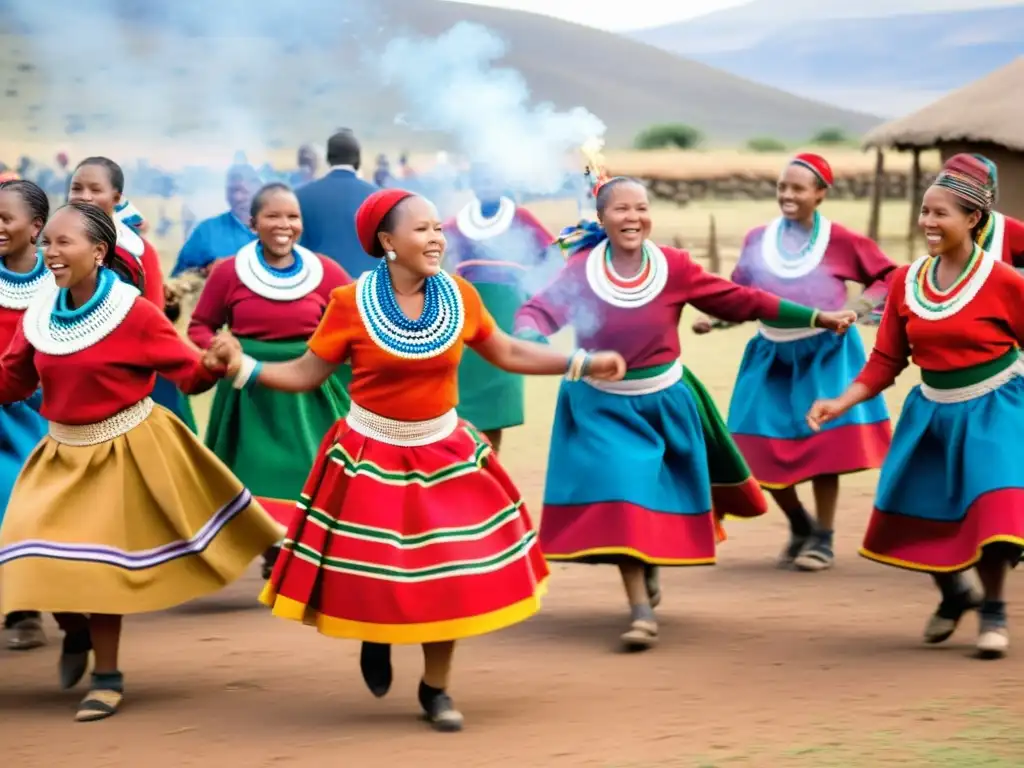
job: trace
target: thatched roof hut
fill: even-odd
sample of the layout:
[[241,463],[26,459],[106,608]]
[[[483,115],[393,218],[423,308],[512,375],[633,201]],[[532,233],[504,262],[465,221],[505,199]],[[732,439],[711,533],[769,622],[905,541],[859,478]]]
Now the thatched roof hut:
[[[927,150],[940,150],[943,161],[960,151],[984,154],[997,164],[1000,175],[999,209],[1008,215],[1024,219],[1024,55],[1006,66],[977,81],[955,91],[919,111],[877,127],[865,136],[864,147],[877,149],[876,171],[883,171],[883,149],[894,149],[914,152],[910,238],[913,239],[921,194],[919,154]],[[880,200],[876,195],[871,214],[871,235],[877,239]]]

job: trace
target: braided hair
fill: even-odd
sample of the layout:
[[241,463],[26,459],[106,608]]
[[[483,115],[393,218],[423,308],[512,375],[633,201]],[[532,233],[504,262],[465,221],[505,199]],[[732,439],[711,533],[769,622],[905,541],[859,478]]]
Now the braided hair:
[[123,281],[139,289],[143,290],[141,272],[131,269],[124,258],[117,251],[117,230],[114,220],[104,211],[93,204],[75,201],[67,203],[63,208],[74,209],[82,218],[87,238],[93,243],[106,245],[106,250],[102,263]]
[[49,199],[45,191],[32,181],[18,179],[0,182],[0,191],[9,191],[18,195],[28,208],[34,220],[38,220],[41,226],[45,224],[49,217],[50,209]]

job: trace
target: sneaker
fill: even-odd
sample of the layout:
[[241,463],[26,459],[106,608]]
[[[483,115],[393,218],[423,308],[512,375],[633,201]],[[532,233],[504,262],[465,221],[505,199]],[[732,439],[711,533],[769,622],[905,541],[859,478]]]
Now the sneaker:
[[939,644],[952,637],[962,618],[967,612],[978,609],[981,605],[983,598],[981,593],[973,589],[969,589],[960,596],[954,599],[942,601],[935,612],[928,620],[924,633],[924,641],[929,644]]
[[457,732],[463,730],[464,720],[463,715],[456,709],[450,696],[446,692],[441,692],[431,698],[424,708],[425,717],[434,729],[440,732]]
[[983,620],[981,626],[976,646],[980,658],[987,659],[999,659],[1004,657],[1008,651],[1010,642],[1008,630],[1005,624],[990,624]]
[[807,545],[810,537],[791,534],[790,540],[782,551],[778,559],[778,567],[785,569],[792,568],[797,557]]
[[833,567],[835,559],[830,538],[817,535],[812,535],[807,541],[804,547],[794,558],[793,565],[799,570],[807,572],[814,572],[826,570]]
[[40,618],[33,617],[24,619],[15,624],[10,628],[7,643],[8,649],[14,651],[25,651],[35,649],[46,645],[47,641]]
[[632,620],[630,629],[622,634],[620,638],[624,648],[628,651],[640,651],[647,650],[655,646],[658,641],[658,626],[656,622],[642,619]]

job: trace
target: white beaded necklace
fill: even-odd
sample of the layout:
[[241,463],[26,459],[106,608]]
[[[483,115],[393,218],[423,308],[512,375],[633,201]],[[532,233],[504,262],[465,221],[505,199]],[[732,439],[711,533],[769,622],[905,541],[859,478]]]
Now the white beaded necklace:
[[778,217],[768,224],[764,231],[761,244],[761,255],[764,263],[772,273],[783,279],[796,279],[807,275],[817,268],[823,259],[829,245],[832,225],[830,220],[819,214],[816,217],[816,228],[812,231],[811,240],[799,254],[784,254],[780,245],[782,228],[787,220],[783,217]]
[[53,282],[52,273],[47,269],[43,261],[42,253],[38,251],[36,265],[27,273],[18,273],[9,270],[0,263],[0,307],[15,310],[25,310],[42,285],[48,281]]
[[61,310],[58,305],[62,291],[53,280],[44,282],[23,315],[23,328],[27,340],[37,351],[56,356],[65,356],[79,352],[99,342],[117,328],[128,314],[140,293],[135,287],[125,283],[108,270],[100,269],[96,291],[91,299],[81,307],[73,310]]
[[606,269],[607,250],[609,241],[605,239],[592,249],[587,258],[586,267],[586,275],[590,287],[597,297],[608,304],[622,308],[639,308],[651,302],[661,293],[668,281],[668,262],[662,250],[651,241],[645,241],[643,247],[649,259],[650,269],[646,279],[635,287],[627,288],[617,285],[609,279]]
[[483,215],[481,201],[475,200],[462,208],[456,216],[456,221],[459,231],[467,238],[478,241],[492,238],[501,235],[509,229],[515,217],[516,205],[511,199],[503,196],[500,200],[499,208],[495,215],[488,218]]
[[262,246],[257,240],[241,248],[235,258],[235,270],[239,279],[245,287],[264,298],[282,302],[298,300],[317,289],[322,281],[324,272],[322,263],[317,255],[305,248],[298,245],[293,246],[294,263],[288,268],[279,270],[269,267],[262,255]]
[[117,232],[117,247],[130,255],[140,262],[145,250],[145,244],[142,238],[119,218],[115,217],[115,225]]

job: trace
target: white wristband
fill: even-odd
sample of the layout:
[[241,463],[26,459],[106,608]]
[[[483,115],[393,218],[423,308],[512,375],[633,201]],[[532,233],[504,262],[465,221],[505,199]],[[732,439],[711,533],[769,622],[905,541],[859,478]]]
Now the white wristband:
[[241,360],[241,366],[232,383],[233,388],[241,390],[245,388],[256,369],[257,365],[257,361],[253,357],[243,354]]

